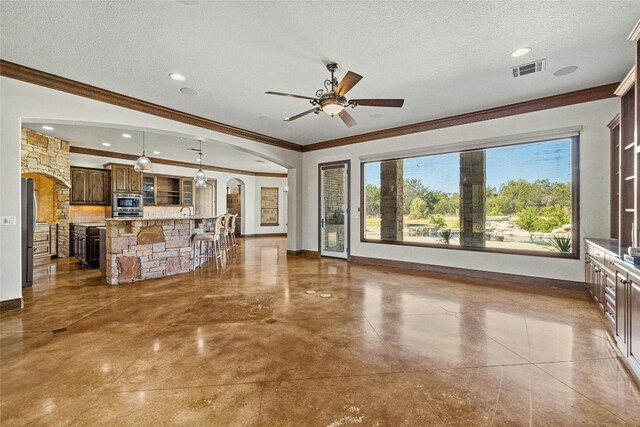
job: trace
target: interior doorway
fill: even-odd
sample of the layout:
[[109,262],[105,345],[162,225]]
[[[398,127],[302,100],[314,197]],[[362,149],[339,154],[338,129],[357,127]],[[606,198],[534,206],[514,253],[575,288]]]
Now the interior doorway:
[[244,229],[242,219],[243,215],[244,184],[241,180],[233,178],[227,182],[227,213],[233,215],[237,214],[236,223],[236,235],[240,235],[244,234]]
[[199,188],[196,187],[195,204],[195,215],[211,217],[216,216],[216,190],[217,184],[216,180],[207,180],[205,187]]
[[349,238],[350,226],[349,215],[350,183],[349,178],[350,160],[319,164],[319,242],[321,255],[347,259],[349,254]]

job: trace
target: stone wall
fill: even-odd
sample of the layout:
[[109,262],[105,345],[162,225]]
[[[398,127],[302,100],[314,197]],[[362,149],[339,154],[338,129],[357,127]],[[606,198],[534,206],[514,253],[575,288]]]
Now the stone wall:
[[107,221],[106,244],[106,282],[113,285],[179,274],[193,270],[196,266],[192,258],[192,234],[204,231],[200,225],[195,226],[195,220],[189,219],[158,219],[154,220]]
[[380,195],[381,233],[381,239],[386,240],[399,241],[403,240],[403,160],[381,161],[381,184]]
[[464,246],[485,247],[485,233],[486,211],[485,207],[486,185],[486,167],[485,150],[465,152],[460,154],[460,244]]
[[69,142],[27,129],[23,128],[21,135],[21,174],[43,174],[55,180],[55,188],[52,197],[55,202],[53,221],[58,223],[58,257],[68,257],[69,251],[69,210],[71,181],[70,172]]

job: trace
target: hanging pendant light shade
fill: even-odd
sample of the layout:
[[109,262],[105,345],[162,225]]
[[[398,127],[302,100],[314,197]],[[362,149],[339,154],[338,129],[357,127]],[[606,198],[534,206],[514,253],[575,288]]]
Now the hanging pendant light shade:
[[[202,188],[206,187],[206,176],[204,172],[201,167],[199,169],[194,176],[194,179],[196,188]],[[202,164],[202,140],[200,140],[200,147],[198,152],[199,154],[199,163]]]
[[138,158],[134,167],[134,170],[139,171],[147,171],[152,169],[152,164],[149,158],[146,156],[145,151],[145,135],[143,131],[143,148],[142,155]]

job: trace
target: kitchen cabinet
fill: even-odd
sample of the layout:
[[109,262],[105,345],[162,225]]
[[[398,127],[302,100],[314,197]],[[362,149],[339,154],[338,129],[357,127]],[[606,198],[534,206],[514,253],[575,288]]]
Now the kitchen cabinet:
[[71,167],[71,197],[70,204],[75,205],[110,205],[110,182],[111,172],[108,170],[84,168]]
[[194,182],[192,178],[181,178],[180,197],[180,204],[183,206],[193,206],[194,198]]
[[632,369],[640,376],[640,274],[630,273],[627,284],[629,288],[628,294],[630,299],[629,304],[628,326],[629,330],[627,335],[629,343],[628,347],[629,361]]
[[143,203],[145,206],[150,205],[156,205],[156,177],[153,175],[145,174],[143,177]]
[[588,239],[586,243],[585,266],[585,284],[590,295],[604,319],[621,355],[623,360],[640,382],[640,268],[622,260],[620,254],[626,253],[626,248],[621,251],[617,240],[606,240]]
[[34,263],[40,263],[48,261],[53,256],[57,256],[57,223],[37,223],[35,226],[33,236],[33,255]]
[[76,224],[74,227],[74,235],[75,239],[74,243],[75,249],[75,255],[82,266],[94,268],[99,266],[100,242],[99,229],[95,226],[89,226],[80,224]]
[[111,189],[113,193],[142,193],[143,185],[143,173],[140,171],[135,171],[133,167],[134,166],[110,163],[103,166],[111,171]]

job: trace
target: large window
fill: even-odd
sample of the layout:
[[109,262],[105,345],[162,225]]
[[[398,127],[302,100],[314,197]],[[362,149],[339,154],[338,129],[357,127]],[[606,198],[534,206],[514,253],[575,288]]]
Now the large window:
[[566,257],[575,257],[577,253],[578,231],[577,199],[578,165],[578,137],[494,147],[482,149],[363,163],[362,241],[418,245]]

